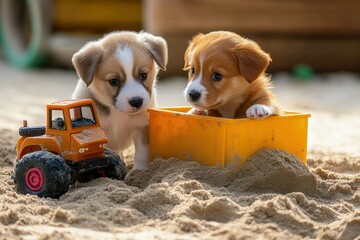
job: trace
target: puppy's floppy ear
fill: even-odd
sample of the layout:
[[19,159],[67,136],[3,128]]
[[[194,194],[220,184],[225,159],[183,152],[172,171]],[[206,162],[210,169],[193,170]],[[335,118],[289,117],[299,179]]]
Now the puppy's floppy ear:
[[103,54],[103,50],[102,47],[95,42],[89,42],[81,49],[76,53],[74,54],[72,58],[72,62],[74,66],[79,77],[89,86],[91,83],[98,66],[102,59]]
[[142,41],[144,41],[147,48],[150,52],[153,57],[159,68],[165,71],[168,61],[168,51],[167,44],[166,40],[161,37],[152,35],[152,34],[144,32],[140,32],[140,37]]
[[241,73],[244,77],[250,83],[258,78],[267,68],[271,61],[269,54],[265,53],[255,42],[249,40],[248,39],[246,43],[242,43],[238,45],[236,50],[236,54],[239,64],[239,69]]
[[185,71],[189,70],[189,56],[192,50],[195,46],[197,41],[205,35],[201,33],[197,33],[199,34],[195,35],[191,41],[189,41],[189,45],[185,52],[184,57],[184,66],[183,70]]
[[189,70],[190,66],[189,68],[189,55],[193,48],[193,43],[191,42],[189,42],[189,45],[186,50],[184,56],[184,65],[183,70],[185,71]]

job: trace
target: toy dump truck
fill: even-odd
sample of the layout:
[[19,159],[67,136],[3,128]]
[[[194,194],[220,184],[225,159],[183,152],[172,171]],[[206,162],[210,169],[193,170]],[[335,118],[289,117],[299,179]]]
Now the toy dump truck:
[[19,130],[20,137],[17,144],[17,160],[14,173],[14,180],[16,184],[18,192],[25,194],[32,194],[44,197],[50,197],[57,198],[66,193],[71,185],[77,181],[87,181],[97,177],[107,177],[122,180],[126,174],[126,168],[125,164],[116,153],[104,147],[108,141],[100,125],[97,113],[92,100],[88,99],[84,100],[71,100],[55,102],[47,105],[47,120],[46,127],[27,127],[27,123],[25,120],[23,126]]

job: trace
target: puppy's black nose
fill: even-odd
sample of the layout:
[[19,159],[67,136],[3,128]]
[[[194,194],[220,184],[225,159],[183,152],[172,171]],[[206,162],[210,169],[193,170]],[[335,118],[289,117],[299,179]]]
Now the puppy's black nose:
[[191,90],[188,94],[189,94],[189,98],[194,102],[198,100],[201,96],[201,93],[200,92],[195,90]]
[[130,99],[129,102],[129,103],[132,107],[139,108],[142,106],[143,102],[143,98],[139,97],[134,97]]

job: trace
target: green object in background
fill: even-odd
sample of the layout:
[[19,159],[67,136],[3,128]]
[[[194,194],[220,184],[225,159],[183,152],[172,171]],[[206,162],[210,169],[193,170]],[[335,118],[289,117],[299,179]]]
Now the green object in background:
[[45,65],[48,61],[46,55],[46,42],[50,32],[49,9],[49,0],[40,0],[36,1],[30,0],[4,0],[0,2],[0,43],[4,54],[7,60],[12,64],[18,67],[32,67]]
[[308,81],[312,79],[314,76],[314,72],[312,68],[309,65],[305,64],[299,64],[295,66],[293,70],[293,76],[300,80],[304,81]]

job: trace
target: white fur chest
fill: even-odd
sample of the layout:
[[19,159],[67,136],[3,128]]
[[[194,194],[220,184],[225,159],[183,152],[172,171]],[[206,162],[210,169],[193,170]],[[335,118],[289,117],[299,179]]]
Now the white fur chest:
[[117,151],[122,151],[131,145],[132,141],[132,136],[135,131],[139,131],[143,129],[149,125],[149,118],[147,112],[142,112],[138,114],[134,115],[125,114],[118,111],[112,109],[109,115],[106,116],[100,115],[100,119],[101,125],[107,136],[109,141],[108,147]]

